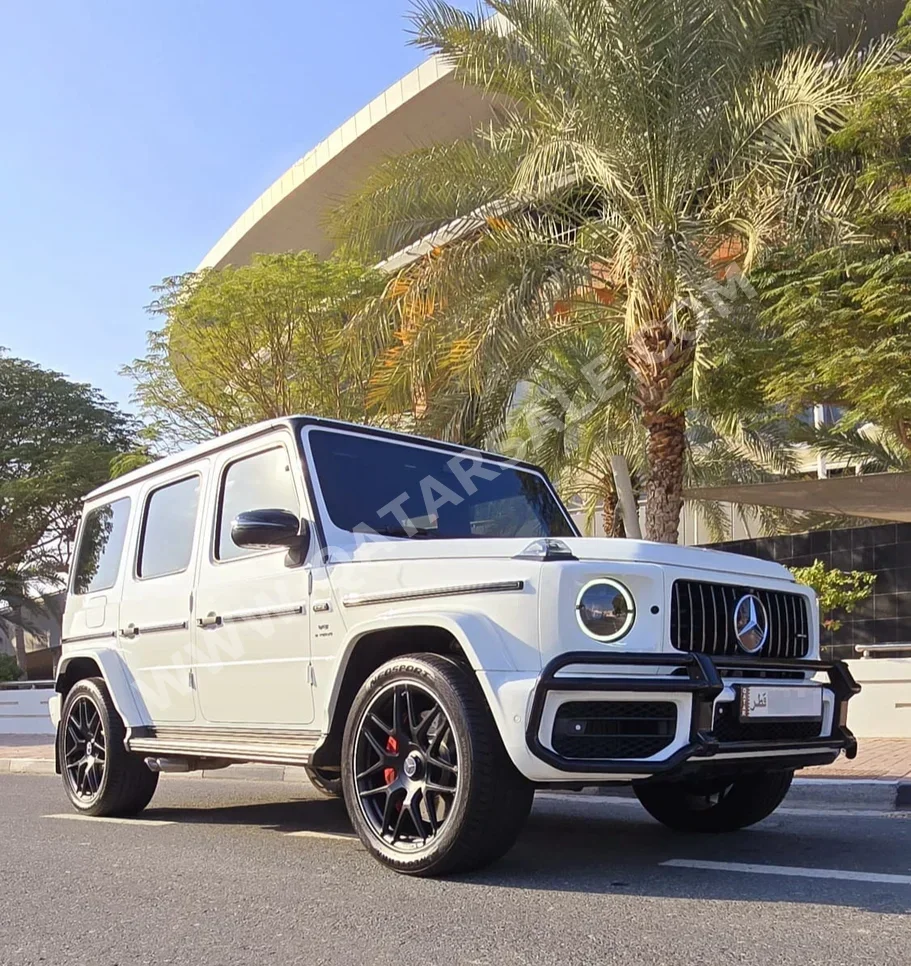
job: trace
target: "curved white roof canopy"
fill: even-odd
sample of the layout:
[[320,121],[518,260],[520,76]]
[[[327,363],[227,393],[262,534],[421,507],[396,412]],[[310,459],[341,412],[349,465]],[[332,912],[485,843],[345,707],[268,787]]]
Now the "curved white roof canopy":
[[480,92],[465,88],[453,79],[451,66],[434,56],[383,93],[297,162],[242,214],[200,263],[199,269],[246,263],[254,253],[311,250],[325,258],[335,247],[325,231],[325,218],[332,207],[358,187],[370,170],[386,157],[470,135],[479,126],[493,117],[494,107]]
[[[327,212],[357,188],[370,170],[386,157],[471,135],[480,125],[494,118],[494,104],[479,91],[464,87],[454,79],[452,66],[439,56],[431,58],[381,94],[295,164],[268,189],[233,224],[200,263],[199,268],[244,264],[256,253],[310,250],[326,258],[335,246],[324,230]],[[860,16],[843,24],[840,43],[864,41],[894,27],[906,0],[865,0]],[[431,244],[419,241],[383,264],[392,270],[419,254]]]

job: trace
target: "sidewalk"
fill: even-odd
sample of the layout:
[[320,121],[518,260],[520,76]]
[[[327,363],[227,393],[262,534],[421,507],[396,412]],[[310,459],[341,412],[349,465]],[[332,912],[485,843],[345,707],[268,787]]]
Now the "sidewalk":
[[[842,757],[834,765],[806,769],[799,773],[800,778],[882,780],[911,782],[911,739],[864,739],[859,742],[859,754],[852,762]],[[16,766],[9,766],[12,761],[54,761],[54,744],[47,736],[0,736],[0,773],[16,770]],[[220,773],[225,777],[242,777],[239,765]]]

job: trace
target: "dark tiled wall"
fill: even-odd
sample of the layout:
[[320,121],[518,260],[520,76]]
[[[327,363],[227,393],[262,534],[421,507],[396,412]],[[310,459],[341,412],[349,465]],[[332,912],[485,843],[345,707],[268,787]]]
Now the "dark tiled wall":
[[834,634],[823,632],[822,644],[834,648],[834,656],[846,658],[855,656],[855,645],[875,643],[911,642],[911,524],[888,524],[878,526],[815,532],[716,544],[718,549],[776,561],[788,567],[809,566],[818,558],[828,566],[847,571],[874,571],[877,577],[873,595],[854,609],[853,613],[834,615],[844,622],[842,628]]

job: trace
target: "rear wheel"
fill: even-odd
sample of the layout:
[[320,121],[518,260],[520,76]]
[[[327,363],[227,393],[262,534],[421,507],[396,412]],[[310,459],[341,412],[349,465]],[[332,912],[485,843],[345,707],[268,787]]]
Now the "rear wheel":
[[635,786],[635,791],[642,805],[656,820],[677,831],[709,833],[731,832],[757,823],[772,814],[786,796],[793,778],[793,771],[770,771],[746,775],[735,778],[709,780],[698,783],[649,783]]
[[362,687],[352,706],[343,741],[342,779],[345,802],[355,830],[371,853],[386,866],[405,874],[427,876],[469,871],[497,860],[512,847],[531,809],[534,787],[518,773],[507,754],[473,672],[454,660],[427,653],[395,659],[379,669]]
[[142,757],[128,752],[124,745],[125,727],[114,706],[104,680],[99,678],[81,680],[70,691],[64,704],[58,735],[58,753],[65,790],[72,804],[79,812],[94,816],[128,816],[137,814],[145,808],[155,792],[159,776],[147,767]]

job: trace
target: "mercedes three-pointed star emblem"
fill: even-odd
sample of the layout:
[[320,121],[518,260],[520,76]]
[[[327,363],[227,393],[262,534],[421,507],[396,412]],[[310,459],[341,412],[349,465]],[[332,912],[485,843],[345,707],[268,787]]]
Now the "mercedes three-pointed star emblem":
[[735,606],[733,617],[734,629],[739,646],[748,654],[756,654],[762,649],[767,640],[769,632],[769,621],[766,609],[761,600],[755,594],[746,594],[738,600]]

